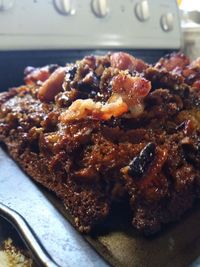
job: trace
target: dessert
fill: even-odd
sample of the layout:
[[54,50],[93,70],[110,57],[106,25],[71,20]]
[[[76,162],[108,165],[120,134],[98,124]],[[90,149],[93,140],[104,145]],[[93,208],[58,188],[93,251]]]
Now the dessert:
[[200,158],[200,67],[199,60],[190,63],[189,59],[180,52],[171,54],[161,59],[155,65],[150,65],[124,52],[116,52],[101,56],[87,56],[79,61],[62,66],[53,65],[40,68],[32,68],[28,67],[25,71],[25,85],[12,88],[8,91],[0,94],[0,139],[7,147],[9,153],[28,175],[55,193],[60,197],[72,216],[75,224],[80,232],[89,232],[106,219],[112,210],[113,203],[125,202],[132,215],[132,226],[145,234],[151,234],[160,230],[163,224],[179,219],[182,214],[192,206],[194,202],[200,195],[200,172],[199,168]]

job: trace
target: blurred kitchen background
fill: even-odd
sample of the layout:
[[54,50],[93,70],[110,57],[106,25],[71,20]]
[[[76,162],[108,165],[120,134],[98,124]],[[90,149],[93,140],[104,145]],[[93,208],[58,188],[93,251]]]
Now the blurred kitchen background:
[[183,44],[185,53],[192,59],[194,59],[200,56],[200,1],[198,0],[179,0],[178,2],[180,11],[181,27],[183,34]]

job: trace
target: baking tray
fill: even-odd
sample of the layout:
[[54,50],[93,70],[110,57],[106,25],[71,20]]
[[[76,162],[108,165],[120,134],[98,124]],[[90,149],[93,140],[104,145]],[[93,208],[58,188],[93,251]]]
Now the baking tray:
[[[45,189],[43,193],[39,187],[28,176],[27,177],[8,155],[0,147],[0,202],[7,206],[6,207],[1,205],[1,214],[15,224],[30,248],[35,250],[34,255],[39,264],[45,266],[79,266],[81,263],[81,267],[91,267],[95,266],[100,267],[109,266],[92,248],[64,217],[57,208],[64,209],[64,207],[59,202],[57,198],[53,199],[55,206],[51,203],[45,194]],[[39,262],[38,257],[41,261]]]
[[113,213],[99,231],[90,235],[82,235],[76,231],[70,223],[71,219],[61,201],[48,191],[31,180],[16,164],[1,147],[0,149],[0,213],[9,220],[17,227],[23,238],[32,252],[39,266],[59,266],[104,267],[112,265],[118,267],[150,267],[165,266],[182,267],[191,265],[192,267],[197,266],[199,262],[198,255],[200,255],[200,203],[196,203],[195,207],[183,217],[180,222],[169,225],[160,233],[150,238],[146,238],[137,233],[127,222],[129,215],[122,206],[120,211],[114,209]]

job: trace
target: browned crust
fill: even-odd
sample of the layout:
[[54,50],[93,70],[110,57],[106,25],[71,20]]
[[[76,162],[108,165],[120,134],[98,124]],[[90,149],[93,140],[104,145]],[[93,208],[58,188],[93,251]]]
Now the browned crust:
[[47,166],[46,159],[42,157],[41,158],[27,149],[24,153],[19,156],[19,148],[17,144],[18,143],[15,139],[15,142],[10,142],[8,137],[6,144],[10,155],[19,165],[26,173],[36,181],[55,193],[58,197],[62,199],[64,205],[69,211],[72,216],[74,224],[80,232],[90,232],[95,225],[100,223],[108,215],[110,207],[109,201],[104,194],[101,189],[94,185],[95,186],[80,185],[74,182],[73,179],[67,179],[64,183],[56,180],[55,173],[50,172]]

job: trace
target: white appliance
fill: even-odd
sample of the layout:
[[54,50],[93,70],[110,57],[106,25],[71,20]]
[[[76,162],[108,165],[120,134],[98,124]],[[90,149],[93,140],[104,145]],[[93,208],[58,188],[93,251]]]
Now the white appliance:
[[124,48],[135,49],[179,49],[181,45],[181,37],[179,21],[179,14],[176,0],[77,0],[0,0],[0,50],[59,49],[87,49],[91,48],[96,49],[114,49],[112,48],[120,49]]

